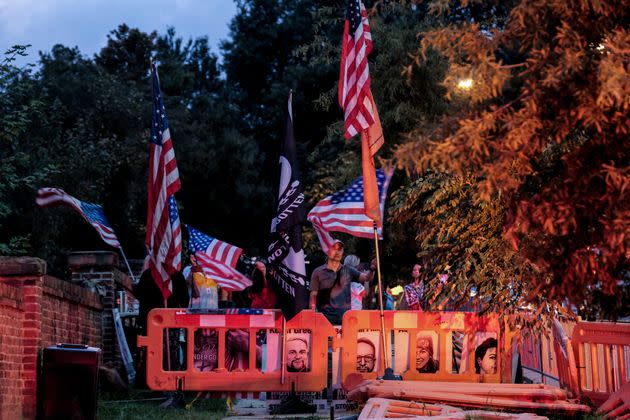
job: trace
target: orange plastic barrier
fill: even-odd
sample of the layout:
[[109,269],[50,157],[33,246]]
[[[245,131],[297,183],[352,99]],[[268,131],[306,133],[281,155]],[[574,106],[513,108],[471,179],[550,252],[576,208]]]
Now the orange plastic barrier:
[[[283,326],[283,319],[280,311],[266,311],[263,315],[193,314],[181,309],[154,309],[149,313],[147,323],[147,336],[138,336],[138,347],[147,347],[147,383],[150,388],[156,390],[233,391],[243,392],[256,391],[290,391],[294,383],[296,391],[320,391],[326,387],[328,366],[328,338],[334,336],[334,329],[322,314],[304,310]],[[295,340],[310,341],[303,347],[308,349],[308,368],[304,371],[290,372],[284,364],[286,357],[280,349],[279,360],[280,368],[263,372],[260,344],[256,344],[259,330],[280,336],[287,331],[288,341],[294,333]],[[183,370],[165,370],[164,339],[165,329],[183,331],[187,364]],[[227,350],[230,345],[241,344],[247,342],[246,360],[240,360],[238,365]],[[194,357],[204,357],[208,355],[212,358],[210,371],[202,371]],[[194,352],[204,345],[196,342],[208,336],[213,339],[208,341],[213,349],[201,355]],[[285,351],[297,353],[301,349]]]
[[[496,315],[479,316],[473,313],[448,312],[384,311],[386,354],[390,362],[393,358],[394,373],[401,374],[404,380],[423,380],[473,382],[501,382],[502,372],[511,370],[510,364],[502,356],[506,346],[503,340],[503,329]],[[375,378],[383,374],[385,367],[380,332],[381,321],[379,311],[348,311],[343,317],[342,328],[342,339],[333,339],[333,347],[341,347],[341,382],[351,373],[361,373],[365,379]],[[482,375],[475,373],[475,348],[488,338],[493,338],[497,340],[495,373]],[[366,354],[358,354],[360,343],[365,343],[361,351],[365,353],[374,352],[376,359],[372,371],[366,371]],[[428,365],[425,361],[428,356],[432,356],[432,365]],[[392,333],[394,337],[394,350],[392,356]],[[434,373],[420,372],[423,370],[435,371]]]
[[572,343],[560,322],[553,320],[552,328],[553,336],[553,345],[558,374],[560,385],[571,392],[574,397],[579,396],[579,390],[577,374],[577,370]]
[[578,322],[575,327],[571,339],[573,347],[574,357],[577,362],[577,375],[580,393],[596,404],[600,404],[608,398],[611,393],[618,389],[630,379],[630,324],[606,322]]

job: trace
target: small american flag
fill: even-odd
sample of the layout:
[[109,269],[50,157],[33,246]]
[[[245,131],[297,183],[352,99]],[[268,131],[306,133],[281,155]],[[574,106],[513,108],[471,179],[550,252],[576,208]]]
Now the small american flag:
[[174,195],[181,187],[176,161],[167,118],[159,84],[159,80],[156,67],[152,64],[151,68],[153,87],[153,110],[151,128],[148,187],[148,207],[145,244],[149,253],[149,265],[153,277],[157,283],[165,299],[171,294],[171,288],[170,275],[181,269],[181,231],[178,213]]
[[[371,80],[367,58],[372,49],[372,39],[366,10],[361,0],[349,0],[346,15],[342,45],[341,67],[338,88],[338,96],[340,105],[344,111],[345,128],[344,137],[348,139],[354,136],[374,123],[375,119],[375,114],[370,92],[370,84]],[[379,149],[380,144],[373,150],[372,155]]]
[[36,201],[39,207],[44,207],[56,205],[68,205],[72,207],[82,215],[97,231],[103,240],[109,245],[120,248],[120,244],[104,213],[103,208],[99,205],[81,201],[71,196],[61,189],[55,188],[42,188],[38,190]]
[[[322,248],[326,254],[334,239],[327,233],[333,231],[346,233],[355,236],[365,238],[373,238],[374,221],[365,215],[364,211],[363,190],[363,177],[359,177],[352,182],[351,186],[321,200],[308,214],[308,219],[313,225],[320,240]],[[376,173],[377,182],[380,199],[381,221],[384,210],[384,205],[390,180],[393,171],[389,170],[385,171],[378,169]],[[382,232],[379,228],[379,237]]]
[[211,237],[190,226],[186,225],[189,233],[189,249],[192,255],[191,260],[198,265],[202,267],[205,275],[216,281],[219,286],[229,291],[238,291],[243,290],[252,284],[251,280],[235,269],[236,264],[239,258],[242,253],[242,249]]
[[242,253],[242,249],[226,242],[224,242],[205,234],[198,230],[186,224],[189,234],[189,248],[191,253],[194,254],[201,252],[205,253],[209,258],[231,266],[232,268],[236,267],[238,260]]

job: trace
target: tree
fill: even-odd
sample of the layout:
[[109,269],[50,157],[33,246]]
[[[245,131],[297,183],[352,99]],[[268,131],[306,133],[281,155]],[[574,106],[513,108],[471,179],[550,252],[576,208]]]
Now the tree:
[[0,63],[0,126],[4,128],[0,132],[0,233],[0,254],[11,255],[19,255],[31,251],[30,237],[28,233],[15,228],[11,222],[20,212],[20,207],[15,198],[24,190],[30,188],[55,170],[54,165],[43,165],[33,168],[29,163],[29,155],[21,149],[20,138],[34,118],[40,114],[42,104],[34,94],[35,91],[30,69],[19,69],[12,64],[17,56],[25,56],[29,46],[15,45],[6,51]]
[[[497,201],[506,209],[502,227],[502,241],[516,251],[534,269],[522,271],[521,284],[526,284],[529,297],[541,296],[558,303],[567,298],[579,308],[591,305],[595,295],[614,295],[627,288],[628,258],[630,254],[630,201],[628,194],[630,152],[626,141],[630,125],[628,114],[630,89],[628,63],[630,36],[626,28],[628,9],[623,1],[581,2],[545,1],[517,1],[509,10],[509,16],[504,26],[486,26],[468,19],[423,33],[416,59],[419,63],[429,51],[438,51],[449,60],[449,68],[443,83],[449,100],[466,103],[436,125],[419,124],[395,153],[397,164],[412,172],[421,172],[429,168],[466,179],[474,178],[474,203],[487,205]],[[433,1],[430,9],[446,13],[450,10],[446,2]],[[461,79],[472,79],[473,87],[465,93],[459,88]],[[462,269],[466,264],[466,256],[457,262]]]

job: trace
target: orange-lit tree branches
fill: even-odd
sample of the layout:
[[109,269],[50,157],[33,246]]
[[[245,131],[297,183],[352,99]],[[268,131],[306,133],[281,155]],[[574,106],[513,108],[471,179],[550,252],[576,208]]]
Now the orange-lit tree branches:
[[[443,83],[453,104],[459,104],[437,124],[420,124],[394,152],[399,166],[410,172],[421,173],[428,169],[474,181],[473,202],[477,205],[496,202],[502,207],[500,239],[522,258],[528,270],[518,270],[532,297],[540,297],[559,302],[567,298],[579,307],[589,307],[594,296],[615,295],[626,289],[630,251],[630,149],[627,141],[630,130],[630,33],[627,28],[630,15],[628,1],[603,1],[525,0],[514,2],[503,25],[490,25],[463,19],[422,34],[414,62],[404,70],[410,75],[429,51],[437,51],[449,61],[449,69]],[[452,3],[435,0],[428,8],[445,15],[482,2]],[[461,89],[463,79],[470,79],[473,83],[467,91]]]

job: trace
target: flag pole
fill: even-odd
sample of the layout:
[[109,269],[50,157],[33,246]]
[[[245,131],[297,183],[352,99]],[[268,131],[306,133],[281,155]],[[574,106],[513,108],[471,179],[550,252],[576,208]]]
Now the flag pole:
[[128,261],[125,254],[123,249],[121,245],[119,248],[119,249],[126,265],[128,269],[130,276],[134,284],[136,283],[136,280],[131,269]]
[[285,381],[285,362],[286,342],[286,338],[287,334],[286,327],[286,319],[283,313],[282,318],[283,316],[282,331],[282,338],[281,361],[281,385],[284,385]]
[[379,246],[377,224],[375,220],[373,223],[375,246],[376,251],[377,273],[378,285],[380,318],[381,334],[382,348],[384,364],[385,369],[389,368],[389,359],[390,355],[387,354],[387,343],[386,338],[384,318],[383,298],[383,294],[380,265]]

